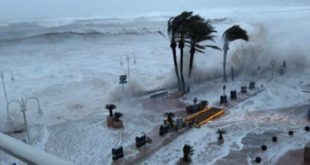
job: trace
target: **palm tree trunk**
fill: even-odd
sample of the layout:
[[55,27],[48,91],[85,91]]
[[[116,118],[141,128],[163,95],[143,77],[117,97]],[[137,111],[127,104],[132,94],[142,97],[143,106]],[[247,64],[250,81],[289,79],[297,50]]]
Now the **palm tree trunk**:
[[224,50],[223,63],[223,74],[224,82],[227,82],[226,66],[227,52],[227,50]]
[[183,72],[183,48],[180,48],[180,53],[181,51],[180,56],[180,67],[181,81],[181,87],[182,93],[185,93],[185,84]]
[[109,109],[109,113],[110,117],[113,117],[113,114],[112,109]]
[[182,92],[184,95],[185,91],[185,84],[183,72],[183,54],[184,50],[183,52],[184,48],[184,38],[182,34],[181,36],[181,40],[179,41],[180,55],[180,68],[181,82],[181,86]]
[[222,133],[219,133],[219,138],[220,140],[224,138],[223,137]]
[[183,158],[184,162],[188,162],[188,155],[186,153]]
[[190,83],[191,85],[190,81],[191,83],[191,74],[192,72],[194,59],[195,49],[194,45],[191,46],[190,55],[190,61],[189,66],[188,81],[188,88],[190,88]]
[[173,55],[174,66],[177,79],[178,85],[178,89],[180,92],[181,88],[181,85],[180,78],[179,74],[177,61],[176,48],[176,42],[173,40],[171,43],[170,47],[171,47]]
[[227,40],[225,40],[224,47],[223,48],[224,52],[223,59],[223,74],[224,82],[227,82],[226,65],[227,55],[228,49],[229,49]]

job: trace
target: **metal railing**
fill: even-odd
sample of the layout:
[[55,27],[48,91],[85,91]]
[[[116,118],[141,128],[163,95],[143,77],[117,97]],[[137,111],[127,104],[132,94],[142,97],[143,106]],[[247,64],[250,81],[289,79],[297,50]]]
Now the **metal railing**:
[[29,165],[74,165],[70,162],[68,162],[59,158],[49,154],[43,151],[33,147],[18,140],[6,135],[2,133],[0,133],[0,150],[2,150],[12,156],[22,161],[23,161]]

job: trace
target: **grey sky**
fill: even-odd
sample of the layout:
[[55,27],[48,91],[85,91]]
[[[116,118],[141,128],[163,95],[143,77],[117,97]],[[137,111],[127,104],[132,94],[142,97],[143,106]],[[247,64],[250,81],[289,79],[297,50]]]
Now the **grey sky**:
[[66,0],[0,0],[0,20],[4,20],[37,18],[82,17],[90,17],[94,16],[103,17],[132,16],[140,13],[153,12],[166,12],[195,9],[205,9],[224,6],[231,6],[235,7],[244,6],[252,6],[257,5],[261,6],[278,5],[299,5],[310,4],[309,0],[211,0],[140,0]]

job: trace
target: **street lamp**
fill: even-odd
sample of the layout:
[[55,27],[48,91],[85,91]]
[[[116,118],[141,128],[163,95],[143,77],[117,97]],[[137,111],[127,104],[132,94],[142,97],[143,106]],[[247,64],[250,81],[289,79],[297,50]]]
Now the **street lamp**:
[[[137,62],[136,63],[136,58],[134,54],[129,54],[131,55],[124,55],[120,57],[120,65],[124,66],[122,65],[124,65],[123,61],[123,57],[126,57],[127,65],[127,71],[128,79],[128,83],[130,83],[130,79],[131,81],[130,76],[130,63],[131,57],[133,59],[133,63],[136,64]],[[130,87],[130,84],[129,85]]]
[[40,106],[40,102],[38,98],[36,97],[28,97],[30,98],[26,98],[25,101],[22,97],[21,101],[17,100],[13,100],[9,101],[7,105],[7,109],[9,110],[9,108],[10,104],[14,103],[18,103],[19,104],[21,109],[20,109],[23,114],[24,123],[27,136],[28,142],[29,144],[31,141],[29,133],[28,126],[28,125],[26,113],[27,109],[27,103],[29,100],[33,100],[36,101],[38,108],[38,112],[39,114],[43,114],[43,112]]
[[131,55],[124,55],[120,57],[120,64],[123,65],[124,64],[123,61],[123,57],[126,57],[127,64],[127,68],[128,78],[130,81],[130,61],[131,59],[129,58],[133,58],[133,63],[136,64],[137,62],[136,63],[136,58],[134,54],[129,54]]
[[[12,70],[6,69],[4,70],[0,70],[0,77],[1,75],[3,89],[6,102],[7,106],[8,104],[8,100],[5,84],[4,79],[5,73],[10,73],[11,75],[11,80],[14,81],[15,79],[13,75],[13,74]],[[10,114],[8,108],[7,109],[7,120],[9,121],[13,120],[13,118]]]

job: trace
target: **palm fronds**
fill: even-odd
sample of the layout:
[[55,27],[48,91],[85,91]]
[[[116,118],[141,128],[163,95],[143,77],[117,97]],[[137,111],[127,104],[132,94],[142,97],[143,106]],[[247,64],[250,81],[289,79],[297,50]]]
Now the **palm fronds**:
[[222,134],[220,135],[227,134],[227,131],[223,129],[218,129],[217,132],[217,134]]
[[249,40],[249,38],[246,31],[243,29],[238,25],[234,25],[228,29],[223,33],[222,37],[224,41],[223,50],[224,48],[223,63],[223,74],[224,82],[228,81],[227,80],[226,67],[227,53],[229,49],[229,42],[240,39],[247,41]]
[[108,104],[104,107],[109,110],[110,109],[115,109],[117,107],[113,104]]
[[111,118],[113,115],[113,109],[116,109],[116,106],[113,104],[108,104],[104,107],[108,110],[109,110],[109,114]]
[[249,38],[246,31],[243,29],[238,25],[235,25],[231,27],[224,32],[222,37],[228,41],[233,41],[239,39],[241,39],[247,41],[249,40]]
[[116,112],[115,111],[114,116],[115,121],[119,121],[120,119],[123,115],[121,112]]
[[183,161],[187,162],[191,162],[191,157],[194,153],[194,150],[192,146],[187,144],[186,143],[183,147]]
[[185,11],[183,12],[179,15],[175,17],[171,17],[168,22],[168,27],[167,31],[169,36],[170,36],[171,39],[176,39],[174,38],[181,29],[181,28],[184,24],[184,22],[185,22],[192,16],[193,12]]

